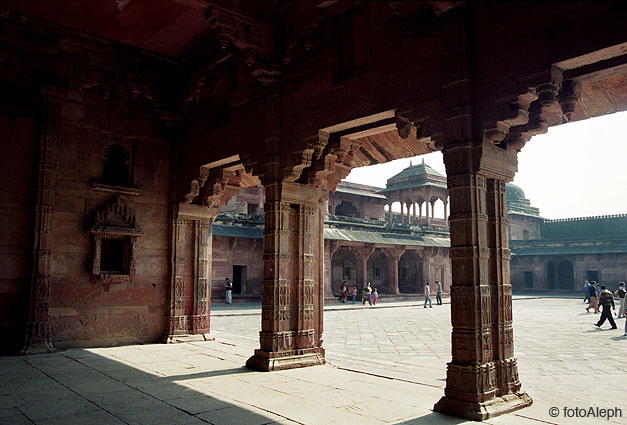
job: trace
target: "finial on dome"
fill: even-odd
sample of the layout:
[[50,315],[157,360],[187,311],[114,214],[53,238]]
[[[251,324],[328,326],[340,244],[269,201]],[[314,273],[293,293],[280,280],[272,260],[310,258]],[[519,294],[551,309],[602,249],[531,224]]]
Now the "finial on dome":
[[411,159],[410,162],[410,167],[414,166],[413,165]]
[[422,159],[422,164],[424,165],[425,164],[424,159],[423,157]]

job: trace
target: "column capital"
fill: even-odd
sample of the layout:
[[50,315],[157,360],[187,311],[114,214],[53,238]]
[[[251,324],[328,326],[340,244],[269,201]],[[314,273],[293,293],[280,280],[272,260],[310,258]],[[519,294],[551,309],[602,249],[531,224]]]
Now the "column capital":
[[444,161],[446,166],[449,183],[449,191],[451,188],[450,181],[459,175],[477,174],[485,177],[492,178],[507,182],[512,181],[517,170],[517,152],[501,148],[491,143],[483,142],[464,142],[452,145],[448,145],[444,148],[443,153]]

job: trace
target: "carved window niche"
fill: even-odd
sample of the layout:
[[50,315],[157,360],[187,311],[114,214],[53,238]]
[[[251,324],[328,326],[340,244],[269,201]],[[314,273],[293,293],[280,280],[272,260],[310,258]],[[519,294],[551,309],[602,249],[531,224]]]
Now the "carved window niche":
[[103,137],[102,164],[102,173],[100,181],[92,183],[92,188],[99,191],[124,194],[129,195],[139,195],[140,191],[134,186],[134,167],[135,139],[112,135],[105,133]]
[[131,282],[135,273],[135,252],[137,240],[143,233],[139,227],[135,214],[119,197],[96,212],[94,224],[90,231],[93,236],[93,243],[94,249],[92,267],[92,273],[98,280],[109,283],[122,282]]

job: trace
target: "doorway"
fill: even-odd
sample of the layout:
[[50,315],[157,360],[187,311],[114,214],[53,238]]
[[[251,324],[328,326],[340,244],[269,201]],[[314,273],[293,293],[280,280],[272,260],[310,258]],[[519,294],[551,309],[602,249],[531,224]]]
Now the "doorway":
[[246,293],[247,275],[247,266],[233,265],[233,294],[239,294]]

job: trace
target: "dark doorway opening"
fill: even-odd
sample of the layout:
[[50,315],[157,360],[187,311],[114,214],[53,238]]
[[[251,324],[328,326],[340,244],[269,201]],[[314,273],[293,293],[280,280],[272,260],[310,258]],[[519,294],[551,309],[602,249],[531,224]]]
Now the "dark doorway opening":
[[555,289],[556,285],[556,273],[555,262],[551,261],[547,263],[547,285],[549,289]]
[[233,294],[239,294],[246,293],[247,273],[247,266],[233,265]]
[[533,272],[529,271],[525,271],[523,272],[524,278],[524,283],[525,287],[530,288],[534,287],[533,286]]
[[594,281],[596,282],[600,282],[600,272],[596,270],[587,270],[586,273],[586,280],[588,280],[590,282]]
[[561,261],[558,265],[558,275],[559,289],[574,289],[574,269],[572,263],[569,261]]

